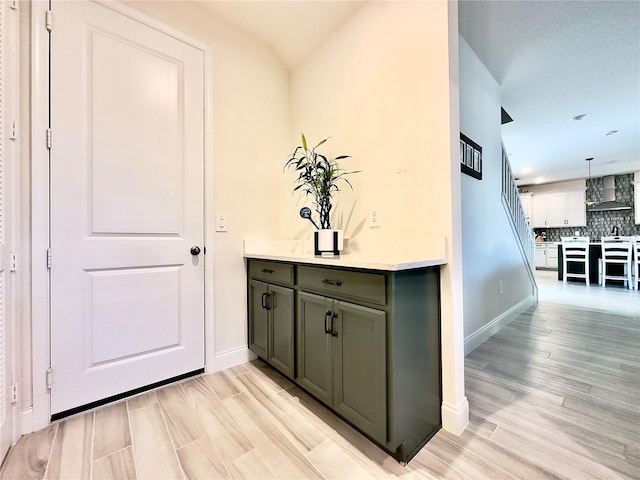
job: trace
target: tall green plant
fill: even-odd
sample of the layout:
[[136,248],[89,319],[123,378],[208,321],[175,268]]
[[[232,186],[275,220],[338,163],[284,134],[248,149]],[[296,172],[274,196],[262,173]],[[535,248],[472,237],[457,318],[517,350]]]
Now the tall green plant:
[[348,172],[341,168],[338,161],[351,157],[348,155],[341,155],[330,159],[316,150],[329,139],[326,138],[309,150],[305,135],[301,134],[302,144],[297,147],[284,165],[284,169],[293,168],[298,172],[298,176],[294,183],[297,185],[292,192],[301,190],[308,196],[312,197],[315,209],[319,216],[321,229],[331,229],[330,216],[332,207],[331,198],[334,193],[340,191],[339,183],[344,182],[353,190],[352,184],[344,177],[351,174],[359,173],[359,171]]

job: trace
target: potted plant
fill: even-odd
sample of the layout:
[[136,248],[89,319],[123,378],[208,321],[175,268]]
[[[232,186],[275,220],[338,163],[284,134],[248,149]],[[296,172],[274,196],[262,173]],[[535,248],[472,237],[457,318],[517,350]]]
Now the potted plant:
[[319,217],[320,224],[319,228],[312,219],[307,208],[300,211],[302,216],[312,221],[318,230],[314,235],[315,253],[330,252],[337,254],[342,248],[342,232],[338,230],[332,230],[330,216],[332,208],[332,195],[340,191],[340,185],[343,181],[353,189],[352,185],[345,176],[360,172],[356,171],[348,172],[340,167],[339,161],[350,157],[350,155],[341,155],[330,159],[316,150],[326,142],[328,138],[323,139],[310,150],[305,135],[301,134],[302,145],[298,145],[285,164],[283,169],[294,168],[298,175],[295,181],[296,185],[292,192],[301,190],[308,196],[312,197],[314,208]]

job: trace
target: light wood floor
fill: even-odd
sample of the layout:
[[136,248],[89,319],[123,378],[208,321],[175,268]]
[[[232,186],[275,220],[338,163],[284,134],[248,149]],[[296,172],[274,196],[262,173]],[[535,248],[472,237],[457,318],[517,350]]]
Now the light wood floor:
[[640,292],[556,282],[553,272],[539,272],[540,302],[511,323],[466,357],[466,389],[471,411],[471,424],[459,438],[441,430],[405,468],[259,360],[181,383],[57,423],[21,439],[9,453],[0,475],[4,479],[41,478],[107,479],[266,478],[298,479],[309,478],[514,479],[564,478],[577,479],[640,478]]

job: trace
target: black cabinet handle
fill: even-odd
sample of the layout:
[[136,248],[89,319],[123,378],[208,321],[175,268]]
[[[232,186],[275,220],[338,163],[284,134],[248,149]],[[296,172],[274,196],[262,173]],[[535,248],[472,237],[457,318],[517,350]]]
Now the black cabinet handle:
[[324,284],[331,285],[340,286],[342,285],[342,281],[341,280],[337,280],[323,279],[322,282]]
[[270,293],[266,292],[262,294],[261,300],[261,304],[262,308],[267,310],[271,310],[272,308],[269,301],[271,297]]
[[325,314],[324,321],[324,326],[325,332],[326,334],[330,334],[332,333],[332,329],[333,327],[331,322],[331,326],[328,326],[328,320],[333,318],[332,317],[332,312],[328,310]]
[[268,269],[264,268],[266,269],[262,269],[262,272],[265,273],[270,274],[274,273],[274,270]]
[[338,318],[338,313],[334,313],[331,318],[331,330],[330,332],[332,337],[336,337],[338,336],[338,332],[334,329],[334,320]]

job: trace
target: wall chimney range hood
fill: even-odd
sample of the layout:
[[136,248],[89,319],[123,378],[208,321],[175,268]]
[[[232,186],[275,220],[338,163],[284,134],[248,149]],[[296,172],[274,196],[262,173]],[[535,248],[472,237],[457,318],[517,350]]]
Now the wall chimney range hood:
[[603,178],[604,184],[604,201],[590,207],[588,210],[592,212],[605,211],[626,210],[630,210],[631,207],[621,202],[616,201],[615,196],[615,176],[607,176]]

